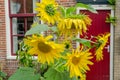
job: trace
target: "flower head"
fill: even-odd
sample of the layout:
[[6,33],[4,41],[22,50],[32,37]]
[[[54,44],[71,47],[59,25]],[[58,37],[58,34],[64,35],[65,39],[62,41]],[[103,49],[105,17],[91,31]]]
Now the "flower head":
[[72,49],[72,41],[68,40],[64,40],[63,44],[65,45],[65,49]]
[[110,33],[106,33],[108,34],[103,35],[105,34],[101,35],[100,35],[97,37],[98,41],[99,43],[100,41],[100,44],[96,51],[95,56],[96,54],[96,60],[98,61],[103,60],[103,53],[102,55],[103,51],[103,50],[108,41],[108,37],[110,36]]
[[37,15],[38,16],[40,17],[40,20],[44,20],[42,21],[49,24],[53,24],[53,25],[59,20],[60,16],[60,14],[57,10],[58,4],[54,1],[56,0],[42,0],[41,2],[36,4],[37,6],[36,11],[38,12]]
[[79,15],[73,15],[61,20],[58,24],[58,28],[61,34],[67,36],[73,36],[79,33],[82,35],[83,31],[85,33],[87,30],[87,26],[91,25],[91,19],[86,15],[81,14]]
[[66,58],[67,60],[66,66],[68,66],[70,73],[70,77],[72,77],[77,76],[75,77],[81,76],[79,77],[83,78],[83,73],[86,73],[87,70],[90,70],[88,66],[88,65],[92,65],[93,63],[89,60],[93,58],[91,55],[91,52],[90,54],[89,50],[82,51],[82,48],[81,51],[78,50],[79,48],[77,50],[73,50],[71,55],[69,52]]
[[33,55],[38,55],[38,60],[39,62],[44,64],[45,63],[47,62],[49,64],[54,62],[54,59],[58,59],[60,56],[60,51],[61,53],[64,49],[64,46],[61,44],[57,44],[54,42],[49,40],[53,37],[51,36],[49,36],[45,37],[41,35],[40,36],[36,35],[31,36],[33,37],[29,37],[26,39],[24,39],[25,44],[26,44],[31,47],[29,51],[30,54]]

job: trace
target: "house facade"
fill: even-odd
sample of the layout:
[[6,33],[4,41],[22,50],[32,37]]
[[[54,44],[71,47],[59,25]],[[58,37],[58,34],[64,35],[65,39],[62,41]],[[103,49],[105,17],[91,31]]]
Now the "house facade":
[[[24,27],[24,25],[29,26],[33,23],[34,12],[33,8],[36,6],[31,3],[34,3],[40,0],[29,0],[28,4],[23,2],[27,0],[18,0],[23,6],[18,5],[20,4],[14,4],[16,0],[0,0],[0,65],[3,71],[7,73],[8,76],[12,75],[18,67],[18,61],[16,59],[15,53],[18,48],[18,43],[16,43],[16,40],[21,40],[21,38],[25,35],[21,35],[25,33],[25,31],[29,29],[29,27]],[[116,19],[116,25],[111,28],[112,30],[112,41],[110,43],[112,44],[110,48],[111,52],[110,54],[113,54],[109,57],[111,58],[110,63],[110,80],[120,80],[120,46],[120,0],[116,0],[115,10],[111,8],[104,6],[106,4],[100,4],[100,7],[98,3],[97,6],[98,8],[99,6],[101,10],[101,6],[103,6],[102,9],[106,9],[108,8],[112,10],[113,11],[112,14],[115,15]],[[58,3],[67,7],[70,6],[75,5],[77,0],[57,0]],[[19,29],[13,26],[18,26],[21,28]],[[29,5],[29,7],[26,6]],[[21,9],[19,8],[22,7]],[[24,14],[27,13],[29,14]],[[24,28],[24,32],[23,30]],[[30,7],[31,6],[33,7]],[[20,14],[21,13],[23,14]]]

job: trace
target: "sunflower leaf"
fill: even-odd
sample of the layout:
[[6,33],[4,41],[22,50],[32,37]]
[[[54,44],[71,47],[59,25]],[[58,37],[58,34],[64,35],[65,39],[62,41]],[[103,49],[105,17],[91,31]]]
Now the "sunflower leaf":
[[66,15],[70,16],[71,14],[75,12],[76,8],[77,7],[70,7],[66,9]]
[[56,70],[53,68],[49,68],[48,70],[44,75],[44,76],[46,79],[47,80],[77,80],[75,78],[71,78],[69,77],[69,73],[65,71],[64,72],[60,72]]
[[52,30],[53,32],[57,32],[57,27],[55,26],[51,26],[53,27],[49,27],[49,30]]
[[55,64],[54,67],[56,70],[60,72],[65,72],[63,71],[67,68],[64,66],[66,62],[64,59],[60,58]]
[[60,10],[63,17],[66,17],[66,8],[64,6],[60,6]]
[[0,77],[2,78],[6,78],[7,74],[1,71],[0,72]]
[[25,35],[40,34],[42,32],[49,30],[49,29],[48,25],[44,24],[35,24],[37,25],[33,25],[35,26],[33,27],[29,30],[27,31]]
[[96,13],[98,12],[90,5],[85,4],[81,3],[77,3],[76,6],[77,7],[85,8],[91,12]]
[[28,67],[21,67],[7,80],[39,80],[40,79],[40,75],[38,74],[33,73],[36,71],[32,68]]
[[86,39],[77,38],[73,38],[73,40],[78,42],[84,45],[85,46],[89,47],[89,48],[93,47],[91,45],[91,41]]

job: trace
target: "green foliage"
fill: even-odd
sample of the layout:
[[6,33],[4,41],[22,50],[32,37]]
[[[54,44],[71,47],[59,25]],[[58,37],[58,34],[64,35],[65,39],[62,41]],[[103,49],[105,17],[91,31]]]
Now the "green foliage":
[[60,72],[52,68],[49,68],[47,72],[44,74],[45,80],[76,80],[76,78],[71,78],[69,77],[69,73],[65,71],[64,72]]
[[57,32],[58,30],[56,26],[51,26],[53,27],[49,27],[49,31],[50,30],[54,32]]
[[86,39],[78,38],[73,38],[73,40],[78,42],[84,45],[85,46],[89,47],[89,48],[93,47],[91,45],[91,41]]
[[31,29],[27,31],[25,35],[28,36],[26,35],[39,34],[45,31],[50,30],[54,32],[58,31],[57,30],[57,27],[56,26],[52,26],[50,27],[46,24],[42,24],[34,23],[32,27],[33,28],[29,28]]
[[75,13],[78,7],[83,8],[84,8],[90,11],[90,12],[97,13],[97,11],[90,5],[85,4],[81,3],[78,3],[74,6],[73,6],[66,8],[62,6],[60,6],[60,9],[63,16],[63,17],[67,18],[66,17],[76,14],[77,13]]
[[[56,62],[53,66],[53,68],[60,72],[64,72],[66,69],[65,65],[66,61],[62,58],[61,58],[57,61]],[[65,52],[65,54],[66,54],[66,53]]]
[[34,66],[33,61],[33,56],[28,53],[29,47],[26,45],[25,45],[23,41],[20,43],[19,49],[20,48],[16,53],[17,55],[16,59],[19,60],[20,66],[27,67],[33,67]]
[[73,14],[74,12],[75,14],[76,7],[70,7],[66,9],[66,13],[68,16]]
[[109,15],[110,16],[106,17],[106,21],[104,22],[108,23],[112,23],[115,27],[116,20],[116,17],[112,17],[109,13]]
[[108,0],[108,1],[110,5],[115,5],[115,2],[117,1],[113,0]]
[[7,74],[1,71],[0,72],[0,80],[2,80],[6,78]]
[[63,17],[66,17],[66,8],[64,6],[60,6],[60,10]]
[[76,6],[77,7],[85,8],[86,9],[93,13],[97,13],[97,11],[90,5],[85,4],[81,3],[77,3]]
[[27,31],[25,35],[37,34],[41,34],[39,33],[49,30],[48,25],[44,24],[40,24],[36,23],[35,24],[32,28],[31,26],[31,29]]
[[40,75],[39,74],[35,74],[35,69],[28,67],[21,67],[7,80],[40,80]]

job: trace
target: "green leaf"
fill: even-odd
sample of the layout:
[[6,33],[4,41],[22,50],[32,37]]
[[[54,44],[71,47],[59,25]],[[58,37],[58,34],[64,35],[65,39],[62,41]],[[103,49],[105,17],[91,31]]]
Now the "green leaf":
[[60,10],[63,17],[66,17],[66,8],[64,6],[60,6]]
[[63,80],[65,78],[62,76],[63,75],[59,73],[61,72],[57,72],[55,78],[55,80]]
[[45,80],[45,78],[41,76],[40,79],[41,80]]
[[1,71],[0,72],[0,77],[2,78],[4,78],[8,75],[7,74]]
[[77,3],[76,6],[77,7],[85,8],[91,12],[93,13],[97,13],[97,11],[90,5],[85,4],[81,3]]
[[73,13],[75,12],[76,8],[77,7],[70,7],[66,9],[66,15],[69,16]]
[[51,68],[49,68],[45,74],[44,73],[44,77],[47,79],[45,80],[54,80],[56,72],[57,71]]
[[38,74],[34,74],[35,70],[33,68],[25,67],[21,67],[7,80],[39,80],[40,79],[40,75]]
[[1,78],[0,76],[0,80],[3,80],[2,76]]
[[58,30],[56,26],[53,26],[48,28],[54,32],[58,32],[56,31]]
[[91,5],[87,5],[88,7],[87,8],[90,12],[94,13],[98,13]]
[[66,62],[63,58],[59,58],[61,59],[57,60],[53,67],[58,71],[60,72],[64,72],[66,68],[65,64]]
[[48,25],[44,24],[35,24],[37,25],[33,25],[35,26],[33,27],[29,30],[27,31],[25,35],[37,34],[41,34],[40,33],[48,30],[49,29]]
[[65,72],[60,72],[52,68],[47,69],[49,70],[44,74],[44,76],[46,79],[47,80],[76,80],[72,78],[71,79],[68,72],[64,71]]
[[115,0],[106,0],[108,1],[110,5],[115,5]]
[[91,41],[86,39],[76,38],[74,38],[72,39],[84,45],[85,46],[89,47],[89,48],[93,47],[91,45]]

